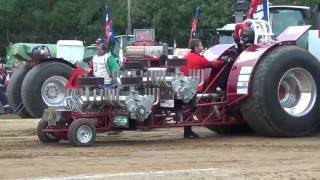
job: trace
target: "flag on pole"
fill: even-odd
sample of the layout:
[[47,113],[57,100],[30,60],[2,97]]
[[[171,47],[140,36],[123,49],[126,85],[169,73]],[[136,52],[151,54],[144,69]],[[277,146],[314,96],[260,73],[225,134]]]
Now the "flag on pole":
[[269,22],[269,17],[269,1],[267,0],[252,0],[250,9],[247,15],[247,19],[255,19],[264,20],[268,22]]
[[108,4],[106,0],[105,9],[105,35],[106,43],[107,41],[110,45],[114,45],[115,43],[115,39],[113,27],[113,22],[112,22],[110,10]]
[[199,21],[200,13],[200,7],[197,7],[195,11],[194,17],[192,22],[192,26],[189,40],[189,45],[190,47],[191,40],[196,37],[196,33],[197,27]]

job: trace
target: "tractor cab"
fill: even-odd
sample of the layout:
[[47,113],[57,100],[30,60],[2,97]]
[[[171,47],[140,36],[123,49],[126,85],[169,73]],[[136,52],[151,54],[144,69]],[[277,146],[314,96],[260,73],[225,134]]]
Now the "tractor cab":
[[[272,28],[275,38],[289,26],[301,26],[305,25],[310,24],[311,15],[310,8],[305,6],[271,6],[270,9],[270,20]],[[298,46],[304,48],[304,49],[308,49],[308,34],[306,33],[305,35],[301,37],[299,41],[297,43]]]
[[277,36],[282,32],[289,26],[300,26],[309,24],[309,20],[311,16],[310,9],[309,7],[303,6],[271,6],[270,9],[270,20],[273,32],[275,36]]
[[120,36],[115,36],[115,40],[116,42],[115,46],[113,50],[114,55],[118,58],[120,63],[122,64],[124,57],[124,52],[127,46],[133,45],[132,44],[134,41],[134,36],[132,35],[118,35]]
[[227,24],[221,28],[216,29],[216,36],[214,42],[214,44],[233,44],[234,42],[234,38],[233,40],[232,33],[233,33],[235,28],[235,24]]

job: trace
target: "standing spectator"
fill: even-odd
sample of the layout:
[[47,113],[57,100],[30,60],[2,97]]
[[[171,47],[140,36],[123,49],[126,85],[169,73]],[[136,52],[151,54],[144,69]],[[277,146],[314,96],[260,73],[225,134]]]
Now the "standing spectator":
[[[191,50],[185,57],[187,63],[188,64],[181,69],[184,74],[184,75],[188,76],[189,74],[189,70],[195,69],[212,68],[220,68],[223,64],[223,62],[219,60],[218,60],[211,62],[210,62],[200,54],[203,50],[204,49],[202,44],[201,40],[197,39],[192,39],[192,40],[190,44],[190,50]],[[185,126],[184,129],[184,137],[187,138],[198,138],[199,136],[195,133],[192,130],[191,126]],[[194,112],[196,111],[196,108],[195,108],[191,111]],[[194,117],[194,119],[198,119],[196,118]]]
[[6,78],[7,76],[6,69],[4,64],[0,64],[0,100],[4,108],[4,112],[7,113],[11,113],[12,111],[11,107],[9,106],[7,98],[5,94],[6,90],[7,78]]

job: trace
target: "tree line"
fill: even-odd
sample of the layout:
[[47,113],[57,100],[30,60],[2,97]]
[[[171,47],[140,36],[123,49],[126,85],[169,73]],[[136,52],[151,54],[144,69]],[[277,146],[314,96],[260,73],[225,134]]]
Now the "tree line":
[[[82,40],[90,44],[98,37],[104,35],[104,12],[105,0],[26,0],[0,0],[0,57],[5,57],[5,48],[11,43],[23,42],[36,43],[55,43],[60,39],[73,39]],[[166,42],[172,45],[175,39],[179,47],[186,47],[191,27],[191,23],[195,8],[200,5],[201,12],[199,28],[202,32],[203,39],[211,30],[221,27],[225,24],[234,22],[233,13],[231,7],[234,0],[132,0],[131,17],[133,28],[155,28],[157,42],[158,41]],[[108,4],[110,8],[115,31],[117,35],[125,34],[127,26],[127,0],[108,0]],[[273,5],[282,4],[315,6],[316,0],[279,0],[272,2]]]

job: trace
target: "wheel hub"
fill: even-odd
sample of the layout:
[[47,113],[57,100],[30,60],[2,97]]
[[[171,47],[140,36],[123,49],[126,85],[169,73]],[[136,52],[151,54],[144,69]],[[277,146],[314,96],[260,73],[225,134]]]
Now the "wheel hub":
[[91,139],[93,134],[91,129],[90,127],[86,125],[83,125],[79,127],[77,131],[77,138],[80,143],[84,144],[88,143]]
[[65,98],[66,96],[66,92],[65,87],[67,83],[67,79],[61,76],[55,76],[48,78],[44,83],[41,91],[42,97],[47,106],[56,106],[61,104]]
[[55,84],[48,86],[45,91],[46,91],[46,93],[48,97],[48,98],[53,99],[57,97],[58,97],[59,93],[59,89],[55,86],[57,85]]
[[278,88],[278,99],[280,104],[284,111],[290,115],[295,117],[299,117],[303,116],[307,114],[311,111],[314,106],[316,100],[317,94],[317,90],[314,78],[309,72],[302,68],[292,68],[285,73],[282,77],[279,83]]

